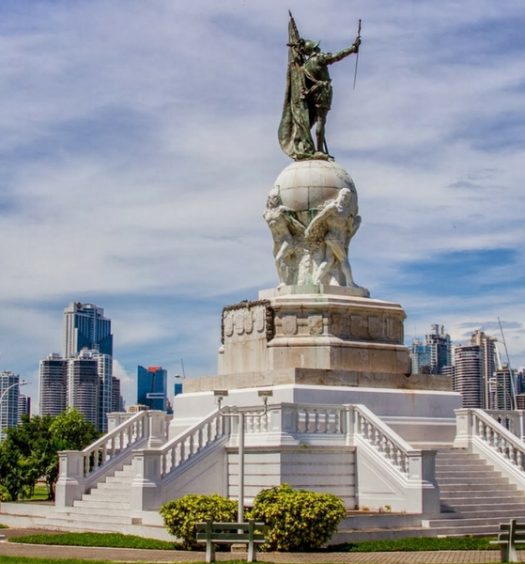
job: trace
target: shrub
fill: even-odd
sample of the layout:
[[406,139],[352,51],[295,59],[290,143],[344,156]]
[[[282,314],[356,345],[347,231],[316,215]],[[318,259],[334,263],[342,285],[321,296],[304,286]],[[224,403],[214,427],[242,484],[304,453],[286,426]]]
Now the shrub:
[[305,551],[319,548],[330,539],[346,512],[343,502],[336,496],[332,494],[324,494],[303,490],[294,490],[287,483],[270,489],[261,491],[255,498],[250,517],[264,522],[270,527],[266,537],[267,541],[262,548],[268,550],[295,551]]
[[189,494],[178,499],[167,502],[159,509],[166,527],[170,533],[180,539],[185,549],[195,548],[196,540],[195,525],[200,522],[204,522],[211,519],[218,522],[235,522],[237,515],[237,502],[216,494],[209,495]]

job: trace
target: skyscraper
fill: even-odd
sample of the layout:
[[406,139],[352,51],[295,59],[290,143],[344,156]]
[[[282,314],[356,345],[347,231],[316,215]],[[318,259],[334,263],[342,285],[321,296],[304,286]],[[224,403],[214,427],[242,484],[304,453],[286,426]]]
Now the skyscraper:
[[72,302],[64,309],[65,323],[65,358],[72,357],[85,348],[92,350],[98,350],[100,353],[113,356],[113,337],[111,333],[111,320],[104,318],[104,309],[92,304],[85,304],[77,302]]
[[470,344],[456,347],[454,353],[454,389],[462,394],[464,407],[469,407],[489,409],[503,409],[499,406],[507,405],[511,392],[508,386],[509,379],[502,374],[498,377],[496,373],[497,366],[496,339],[487,335],[483,331],[477,330],[471,335]]
[[411,346],[410,355],[412,367],[412,374],[431,373],[431,353],[430,346],[422,343],[420,339],[414,339]]
[[39,368],[40,397],[39,402],[41,415],[48,415],[55,416],[61,413],[65,410],[67,403],[67,360],[56,353],[51,353],[47,358],[40,361]]
[[1,371],[0,376],[0,440],[3,440],[7,428],[16,427],[18,420],[19,387],[20,379],[19,375],[9,371]]
[[451,365],[452,360],[450,335],[446,334],[442,325],[434,324],[431,327],[431,332],[425,336],[425,341],[424,345],[420,339],[413,339],[410,355],[412,364],[412,373],[422,373],[443,374],[444,367]]
[[479,347],[480,355],[480,377],[482,381],[483,399],[481,407],[490,408],[490,401],[489,382],[498,367],[496,351],[496,339],[487,335],[482,330],[476,330],[471,337],[471,345]]
[[425,339],[430,351],[430,357],[431,373],[438,374],[442,374],[444,366],[451,365],[451,344],[450,335],[445,333],[443,325],[433,324],[431,327],[431,333],[426,335]]
[[462,398],[462,406],[470,408],[479,408],[484,406],[484,389],[480,371],[480,347],[476,345],[464,345],[455,347],[454,352],[454,366],[453,389],[461,394]]
[[150,409],[157,410],[166,411],[168,402],[167,393],[167,371],[159,366],[153,366],[146,368],[142,366],[138,366],[137,375],[137,404],[148,405]]
[[84,348],[76,357],[67,359],[68,395],[67,402],[69,406],[76,409],[83,414],[86,419],[100,429],[100,417],[99,413],[100,395],[100,380],[98,370],[98,359],[94,356],[93,351]]

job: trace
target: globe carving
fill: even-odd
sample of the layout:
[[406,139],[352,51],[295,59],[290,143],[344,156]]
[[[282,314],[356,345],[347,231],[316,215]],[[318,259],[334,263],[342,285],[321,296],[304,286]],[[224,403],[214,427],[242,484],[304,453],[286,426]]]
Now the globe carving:
[[298,213],[320,208],[328,201],[336,199],[340,190],[347,187],[352,193],[352,199],[355,203],[357,212],[357,195],[355,186],[348,172],[334,161],[317,160],[295,161],[285,168],[276,179],[275,187],[278,191],[282,204],[288,208]]

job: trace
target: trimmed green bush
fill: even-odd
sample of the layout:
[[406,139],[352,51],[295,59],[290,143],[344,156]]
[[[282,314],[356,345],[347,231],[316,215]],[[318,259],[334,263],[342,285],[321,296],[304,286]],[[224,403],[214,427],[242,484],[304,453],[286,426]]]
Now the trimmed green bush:
[[320,548],[329,540],[346,513],[343,501],[333,494],[324,494],[303,490],[295,490],[286,483],[270,489],[261,491],[255,498],[250,517],[264,522],[270,527],[266,536],[267,542],[261,547],[265,550],[292,551],[306,551]]
[[181,541],[185,549],[193,549],[196,544],[196,536],[195,525],[200,522],[204,522],[211,519],[217,522],[235,522],[237,517],[237,502],[216,494],[209,495],[195,494],[188,494],[178,499],[167,502],[160,509],[167,530]]

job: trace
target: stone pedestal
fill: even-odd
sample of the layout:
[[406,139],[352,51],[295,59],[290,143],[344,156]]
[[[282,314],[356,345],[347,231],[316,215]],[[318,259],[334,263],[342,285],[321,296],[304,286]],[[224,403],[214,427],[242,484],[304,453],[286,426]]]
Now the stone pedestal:
[[259,372],[296,368],[319,369],[350,372],[366,375],[406,375],[410,373],[410,362],[408,349],[403,345],[405,312],[399,304],[356,296],[356,289],[333,286],[282,286],[276,289],[260,291],[258,301],[245,302],[224,308],[222,316],[222,344],[219,354],[219,375]]

